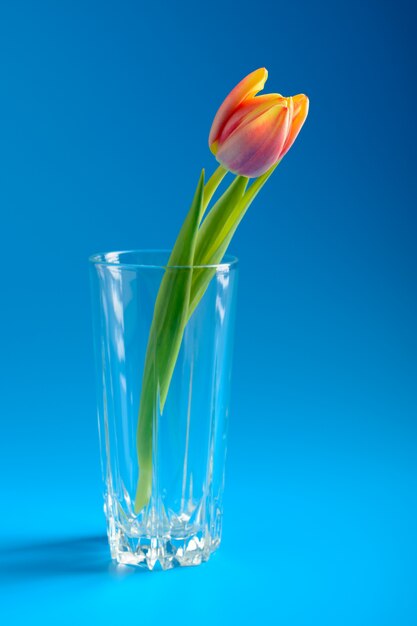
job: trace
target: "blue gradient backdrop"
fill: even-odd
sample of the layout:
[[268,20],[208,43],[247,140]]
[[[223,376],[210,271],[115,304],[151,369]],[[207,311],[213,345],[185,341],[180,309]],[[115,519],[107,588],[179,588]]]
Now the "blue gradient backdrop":
[[[416,70],[415,15],[412,1],[284,2],[212,0],[208,2],[13,1],[0,4],[1,417],[0,616],[1,624],[200,623],[300,626],[415,626],[417,622],[417,365]],[[109,565],[104,535],[96,422],[87,258],[92,251],[141,247],[170,247],[191,199],[200,166],[215,167],[206,145],[211,120],[222,98],[243,75],[263,64],[270,70],[268,89],[289,94],[305,91],[311,98],[311,113],[300,138],[242,224],[231,248],[242,259],[225,507],[224,539],[220,552],[204,567],[161,574],[119,573]]]

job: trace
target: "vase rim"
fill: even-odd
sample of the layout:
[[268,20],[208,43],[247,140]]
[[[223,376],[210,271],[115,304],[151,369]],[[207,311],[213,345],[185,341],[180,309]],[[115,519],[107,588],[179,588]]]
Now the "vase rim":
[[[95,253],[89,256],[88,261],[94,265],[123,268],[128,269],[153,269],[164,270],[168,268],[173,269],[214,269],[218,272],[223,272],[228,271],[238,265],[238,259],[235,255],[226,254],[221,262],[216,264],[170,265],[161,261],[155,261],[156,257],[165,255],[168,259],[171,252],[169,249],[129,249],[131,250],[112,251]],[[147,256],[150,260],[145,260]]]

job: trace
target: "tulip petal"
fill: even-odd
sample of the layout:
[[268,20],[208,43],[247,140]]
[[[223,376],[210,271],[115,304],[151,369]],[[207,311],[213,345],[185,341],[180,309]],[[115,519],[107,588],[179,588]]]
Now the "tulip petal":
[[280,156],[281,159],[289,150],[293,144],[299,133],[307,117],[309,108],[309,98],[302,93],[291,98],[293,102],[293,112],[288,135]]
[[236,129],[225,142],[220,145],[216,157],[219,162],[233,172],[248,177],[257,177],[266,172],[279,158],[287,137],[289,129],[289,109],[279,103],[245,125]]
[[231,115],[225,124],[218,139],[220,144],[230,137],[235,130],[239,127],[240,128],[249,123],[270,109],[278,104],[285,104],[287,101],[278,94],[267,94],[245,100]]
[[226,98],[218,110],[212,125],[209,136],[209,146],[211,147],[218,139],[225,124],[230,116],[242,102],[249,98],[254,97],[258,92],[262,90],[269,74],[265,68],[261,68],[249,74],[241,81],[235,87]]

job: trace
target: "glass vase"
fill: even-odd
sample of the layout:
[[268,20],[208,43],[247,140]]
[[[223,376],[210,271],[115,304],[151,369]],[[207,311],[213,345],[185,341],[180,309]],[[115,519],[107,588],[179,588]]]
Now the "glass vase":
[[[104,505],[111,555],[117,562],[151,569],[195,565],[207,560],[220,544],[223,508],[223,496],[232,348],[237,280],[237,259],[228,256],[220,265],[199,267],[168,267],[169,251],[130,251],[92,255],[90,262],[98,399],[99,432],[104,485]],[[205,278],[206,286],[204,294],[185,325],[163,409],[157,383],[149,427],[152,437],[144,441],[138,428],[140,403],[142,398],[145,362],[149,355],[149,336],[161,281],[167,272],[175,279]],[[138,456],[138,445],[149,446],[151,469],[148,479],[149,499],[138,508],[134,505],[141,473],[145,471]]]

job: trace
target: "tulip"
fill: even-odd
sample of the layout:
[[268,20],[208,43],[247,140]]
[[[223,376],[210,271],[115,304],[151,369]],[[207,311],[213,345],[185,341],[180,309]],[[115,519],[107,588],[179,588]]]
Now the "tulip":
[[278,94],[257,95],[264,87],[268,74],[264,67],[249,74],[232,90],[220,107],[214,119],[209,137],[209,146],[222,166],[234,173],[251,178],[260,176],[283,158],[294,142],[304,123],[308,113],[309,103],[308,97],[302,94],[291,97],[284,97]]

